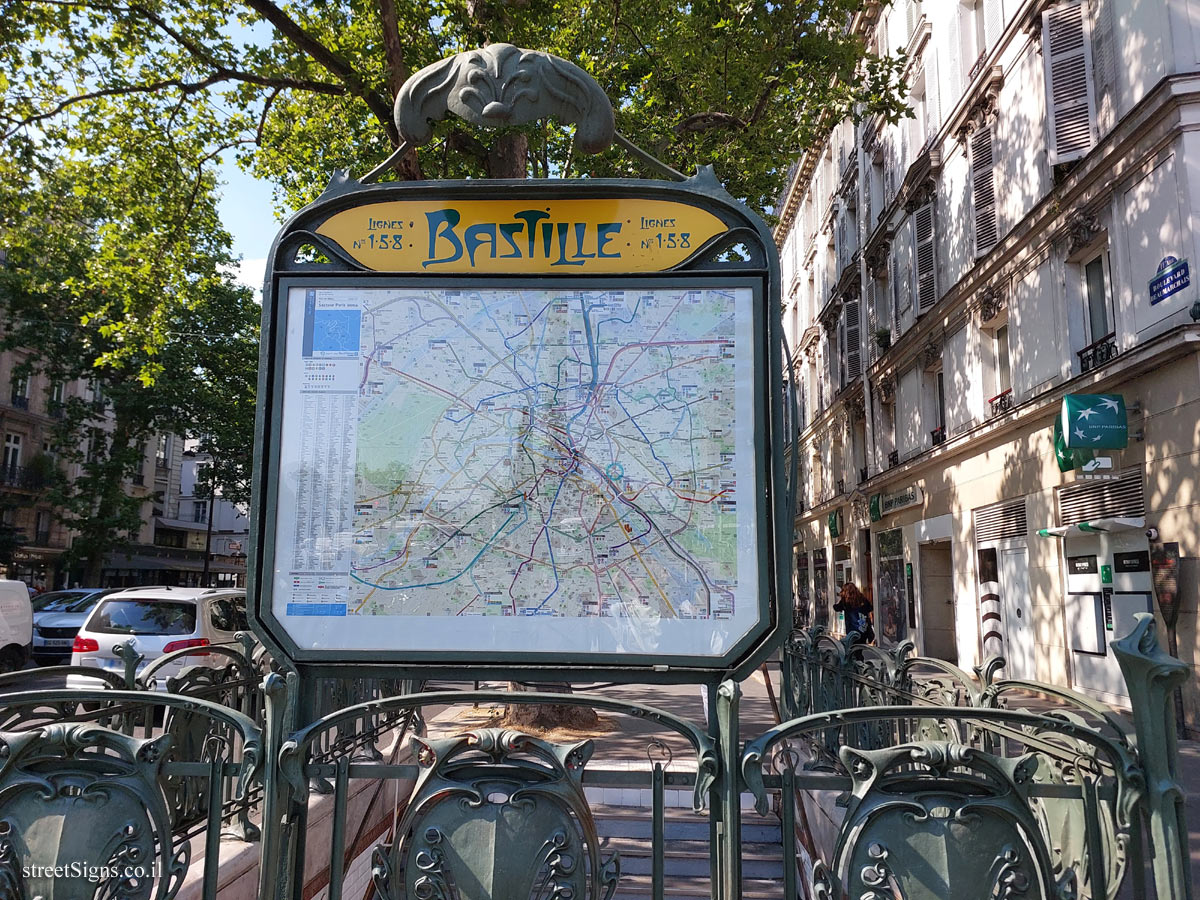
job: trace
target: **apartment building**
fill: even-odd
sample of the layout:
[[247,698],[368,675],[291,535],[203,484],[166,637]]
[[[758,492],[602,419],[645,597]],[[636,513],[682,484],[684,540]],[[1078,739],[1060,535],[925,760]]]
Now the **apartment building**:
[[[786,325],[801,410],[795,444],[803,477],[795,530],[797,617],[841,629],[831,603],[841,584],[851,580],[872,596],[880,642],[915,641],[919,652],[970,667],[999,652],[1007,659],[1006,675],[1066,684],[1117,706],[1128,702],[1110,645],[1143,609],[1174,623],[1179,657],[1196,667],[1200,521],[1200,285],[1190,284],[1190,266],[1200,255],[1200,0],[899,0],[885,7],[874,3],[852,23],[874,48],[906,51],[910,118],[895,123],[846,121],[796,163],[778,208]],[[1084,424],[1062,415],[1103,405],[1123,412],[1124,439],[1080,455],[1068,448]],[[1200,729],[1200,698],[1193,678],[1185,689],[1184,719]]]
[[0,462],[0,521],[14,531],[19,544],[3,576],[49,587],[60,584],[65,574],[61,565],[61,558],[69,543],[69,534],[46,499],[44,490],[54,468],[60,465],[53,443],[52,432],[54,423],[61,414],[61,404],[69,396],[87,397],[87,383],[52,383],[40,374],[23,374],[21,353],[0,352],[0,432],[3,436],[3,456]]
[[[178,435],[164,433],[153,436],[144,446],[142,468],[126,481],[125,490],[142,500],[142,523],[130,546],[107,555],[101,577],[102,587],[146,584],[201,585],[205,553],[210,553],[208,569],[212,585],[244,585],[248,522],[242,510],[218,497],[215,502],[196,496],[197,467],[204,464]],[[77,477],[80,466],[63,460],[54,443],[53,428],[62,413],[62,403],[72,396],[102,404],[93,385],[84,380],[56,384],[40,373],[25,374],[21,352],[0,351],[0,433],[3,437],[3,456],[0,460],[0,521],[15,533],[18,545],[9,564],[0,566],[0,576],[50,589],[78,583],[83,575],[70,569],[63,558],[74,537],[47,496],[46,487],[55,470],[67,466],[67,477]],[[215,517],[210,540],[208,522],[210,512]]]

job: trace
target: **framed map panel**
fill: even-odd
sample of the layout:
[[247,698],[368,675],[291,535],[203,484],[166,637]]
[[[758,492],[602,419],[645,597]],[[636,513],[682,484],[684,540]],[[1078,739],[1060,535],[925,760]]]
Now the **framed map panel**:
[[754,443],[762,433],[762,380],[753,363],[762,353],[760,279],[675,279],[625,278],[617,288],[594,282],[405,280],[321,283],[311,278],[281,282],[279,296],[286,306],[270,577],[270,613],[302,653],[328,648],[410,658],[504,658],[704,660],[724,658],[763,621],[760,523],[767,516],[762,458]]

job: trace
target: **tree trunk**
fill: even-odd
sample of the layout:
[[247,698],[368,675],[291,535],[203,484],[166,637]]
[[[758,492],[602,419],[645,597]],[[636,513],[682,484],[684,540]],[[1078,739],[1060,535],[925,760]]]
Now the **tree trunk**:
[[529,147],[527,135],[521,133],[500,134],[488,154],[486,162],[488,178],[526,178]]
[[[595,710],[589,707],[564,704],[510,704],[507,708],[503,721],[505,725],[525,729],[548,730],[563,728],[578,730],[594,729],[599,723],[599,718]],[[532,690],[559,693],[572,693],[570,684],[563,682],[540,685]],[[509,682],[509,691],[528,692],[530,688],[516,682]]]

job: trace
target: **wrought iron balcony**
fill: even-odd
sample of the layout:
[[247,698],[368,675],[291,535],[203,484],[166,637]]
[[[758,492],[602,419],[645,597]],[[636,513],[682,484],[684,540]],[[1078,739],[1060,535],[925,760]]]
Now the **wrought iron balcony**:
[[44,486],[45,479],[41,471],[27,467],[10,465],[8,466],[0,466],[0,486],[30,490],[37,490]]
[[991,417],[1000,415],[1011,410],[1014,405],[1013,390],[1009,388],[999,394],[989,399]]
[[1092,343],[1078,352],[1081,374],[1086,373],[1108,362],[1118,355],[1117,345],[1115,339],[1115,331]]
[[930,432],[933,445],[936,446],[945,442],[946,438],[946,431],[945,426],[940,426]]
[[898,450],[893,450],[888,455],[888,462],[890,468],[899,465],[899,454]]
[[859,483],[861,484],[869,479],[869,470],[867,466],[862,466],[859,471]]
[[29,397],[20,395],[14,393],[11,397],[11,406],[16,409],[28,411],[29,407]]

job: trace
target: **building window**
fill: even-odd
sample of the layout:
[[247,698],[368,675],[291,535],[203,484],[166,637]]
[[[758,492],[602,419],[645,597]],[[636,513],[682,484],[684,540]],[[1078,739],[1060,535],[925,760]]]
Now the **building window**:
[[170,435],[163,434],[159,436],[156,449],[155,460],[156,466],[160,468],[165,468],[169,467],[170,461]]
[[29,406],[28,398],[30,381],[27,375],[14,376],[11,385],[11,405],[17,409],[27,410]]
[[1113,318],[1110,311],[1107,268],[1105,254],[1100,254],[1083,266],[1085,298],[1089,331],[1089,344],[1098,341],[1110,335],[1113,331]]
[[154,539],[154,543],[159,546],[178,548],[184,548],[186,545],[186,533],[180,530],[163,528],[160,527],[155,530]]
[[193,502],[193,521],[196,523],[207,523],[208,500],[197,500]]
[[880,639],[880,646],[895,646],[907,636],[905,565],[903,538],[900,528],[877,533],[877,555],[878,560],[877,577],[878,614],[876,624],[876,632]]
[[36,514],[35,543],[38,546],[48,546],[50,539],[51,515],[48,510],[38,510]]
[[16,469],[20,466],[22,439],[21,435],[15,434],[6,434],[5,438],[4,449],[3,466],[6,471],[11,471]]

